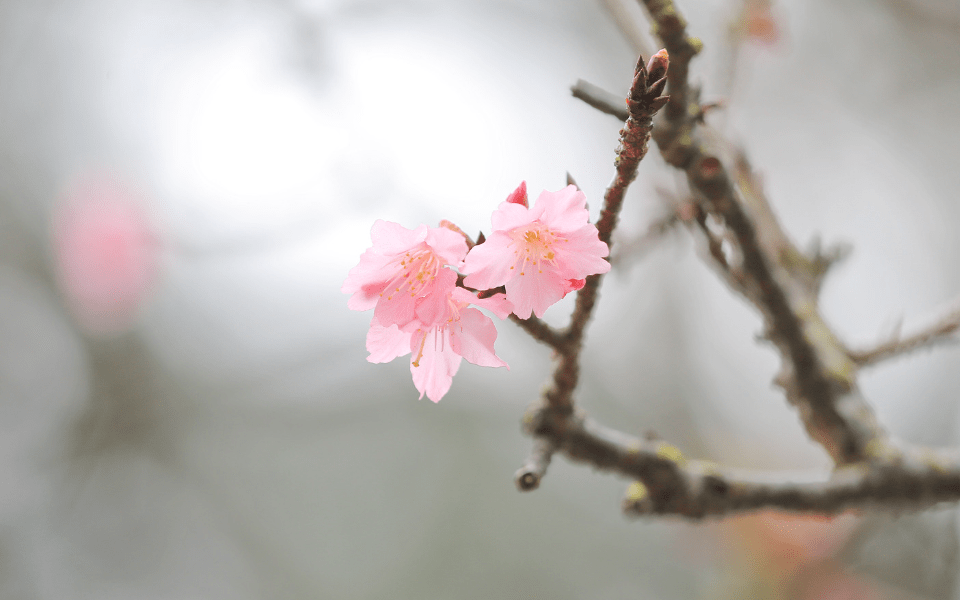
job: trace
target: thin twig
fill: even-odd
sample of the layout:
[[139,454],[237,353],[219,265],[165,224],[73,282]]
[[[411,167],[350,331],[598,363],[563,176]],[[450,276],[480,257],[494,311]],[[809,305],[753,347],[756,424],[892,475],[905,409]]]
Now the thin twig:
[[512,313],[509,318],[535,339],[551,347],[556,350],[563,346],[565,342],[563,335],[555,329],[534,315],[526,319],[521,319]]
[[603,113],[614,116],[621,121],[626,121],[630,115],[621,97],[582,79],[578,79],[576,83],[571,88],[572,95],[577,98]]
[[653,247],[660,241],[682,221],[676,211],[656,219],[650,224],[642,235],[620,244],[620,248],[611,258],[611,263],[618,266],[622,264],[629,259],[633,259],[645,253]]
[[536,438],[526,464],[515,473],[515,484],[520,491],[531,491],[538,488],[541,480],[547,469],[553,455],[557,449],[556,445],[549,438]]
[[[633,82],[626,101],[629,116],[622,129],[615,164],[617,170],[614,180],[607,189],[604,196],[604,202],[597,225],[599,239],[609,246],[626,190],[635,177],[639,163],[646,154],[652,126],[652,118],[669,99],[661,95],[665,85],[668,62],[667,54],[662,51],[652,57],[646,66],[641,56],[638,61]],[[584,287],[578,291],[575,306],[570,324],[564,335],[566,344],[557,348],[559,361],[554,373],[553,384],[545,395],[551,405],[569,412],[573,410],[572,395],[579,378],[579,354],[585,327],[593,312],[602,274],[587,276]]]
[[[702,42],[698,39],[687,36],[686,31],[687,22],[678,11],[671,0],[640,0],[648,12],[654,25],[654,34],[660,39],[669,55],[671,62],[670,72],[667,74],[668,86],[667,92],[672,99],[664,113],[668,121],[676,122],[688,105],[690,90],[688,82],[688,72],[690,60],[702,50]],[[689,113],[687,119],[697,113]]]
[[634,55],[651,55],[653,51],[651,47],[652,42],[647,36],[639,24],[639,19],[635,18],[630,9],[631,0],[601,0],[602,4],[611,17],[622,34],[630,42]]
[[956,334],[960,327],[960,307],[952,311],[931,325],[907,336],[894,335],[891,339],[872,348],[864,350],[853,350],[849,352],[850,358],[860,366],[872,365],[888,359],[937,344],[957,340]]
[[[626,103],[629,113],[621,133],[615,164],[617,170],[614,180],[607,189],[597,226],[599,239],[609,246],[626,189],[636,176],[637,167],[646,153],[654,114],[669,100],[662,96],[668,64],[668,56],[662,51],[652,57],[646,66],[641,56],[638,61],[633,82]],[[587,277],[584,287],[578,291],[575,306],[569,327],[564,331],[561,343],[554,345],[557,361],[551,385],[544,393],[546,404],[555,412],[562,415],[572,415],[574,410],[572,395],[579,378],[579,358],[585,326],[593,312],[602,275],[598,274]],[[517,476],[524,476],[524,483],[530,483],[535,474],[537,485],[548,461],[540,461],[543,470],[536,473],[522,470]],[[537,436],[535,443],[534,456],[541,455],[537,450],[545,442]],[[548,438],[551,448],[556,444],[556,440]]]

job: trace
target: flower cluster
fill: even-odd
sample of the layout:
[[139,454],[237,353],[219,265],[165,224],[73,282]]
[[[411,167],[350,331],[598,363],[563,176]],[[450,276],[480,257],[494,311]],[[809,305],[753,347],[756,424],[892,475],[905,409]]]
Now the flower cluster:
[[[557,192],[543,192],[530,209],[524,181],[493,213],[491,236],[468,250],[467,238],[454,226],[432,228],[422,225],[412,230],[378,219],[371,231],[373,246],[363,253],[357,266],[351,270],[341,290],[351,295],[348,305],[351,310],[375,310],[366,342],[369,362],[382,363],[410,353],[413,382],[420,393],[437,403],[448,391],[462,359],[481,366],[508,366],[493,350],[497,332],[493,321],[473,306],[489,310],[502,320],[512,313],[523,319],[542,314],[569,292],[583,287],[586,276],[608,272],[607,245],[599,239],[596,227],[589,223],[585,195],[572,185]],[[503,286],[506,293],[479,294]],[[458,287],[458,269],[465,277]]]

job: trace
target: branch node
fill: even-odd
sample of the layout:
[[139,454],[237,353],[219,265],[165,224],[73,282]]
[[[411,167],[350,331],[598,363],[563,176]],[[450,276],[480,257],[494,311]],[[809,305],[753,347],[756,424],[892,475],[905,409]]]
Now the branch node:
[[637,516],[648,515],[654,512],[654,504],[645,485],[639,481],[634,481],[627,489],[621,504],[621,508],[626,515],[631,516]]

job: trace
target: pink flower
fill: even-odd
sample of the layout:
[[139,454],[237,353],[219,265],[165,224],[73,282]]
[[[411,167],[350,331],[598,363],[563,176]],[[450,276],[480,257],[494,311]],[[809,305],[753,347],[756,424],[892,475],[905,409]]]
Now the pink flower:
[[467,308],[470,303],[490,310],[502,318],[508,316],[512,308],[502,293],[486,299],[479,299],[473,294],[462,288],[455,287],[445,295],[445,310],[441,320],[437,323],[427,325],[414,322],[402,328],[394,324],[385,327],[374,318],[367,336],[368,361],[375,363],[389,362],[395,358],[411,353],[411,370],[413,381],[422,398],[425,393],[432,402],[438,402],[447,393],[463,359],[480,366],[496,367],[509,366],[495,354],[494,348],[497,332],[492,320],[475,308]]
[[492,215],[493,234],[484,242],[472,248],[466,258],[462,271],[466,276],[463,285],[482,290],[505,285],[507,299],[514,305],[514,313],[521,318],[529,318],[532,311],[540,318],[547,309],[571,291],[582,288],[586,276],[610,271],[610,264],[603,258],[608,255],[608,246],[599,239],[596,227],[589,223],[585,195],[572,185],[557,192],[542,192],[531,210],[527,205],[524,182]]
[[60,282],[67,300],[80,325],[93,334],[112,333],[126,329],[131,325],[139,309],[147,298],[157,277],[160,245],[153,225],[144,210],[137,195],[110,178],[92,176],[81,182],[56,206],[53,218],[54,253]]
[[457,274],[447,266],[459,266],[467,252],[467,246],[463,236],[446,228],[429,228],[424,224],[411,231],[395,223],[377,220],[371,231],[373,246],[363,253],[357,266],[350,271],[341,291],[352,295],[348,303],[350,309],[363,311],[374,307],[374,321],[385,327],[395,325],[401,328],[416,322],[429,325],[438,322],[445,313],[448,293],[456,286]]

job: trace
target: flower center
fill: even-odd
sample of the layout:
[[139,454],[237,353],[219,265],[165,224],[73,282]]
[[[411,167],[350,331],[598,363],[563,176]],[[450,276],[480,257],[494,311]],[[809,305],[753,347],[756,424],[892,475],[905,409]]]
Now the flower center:
[[[457,326],[461,318],[460,310],[468,305],[448,297],[448,303],[450,312],[446,322],[435,325],[432,329],[426,332],[420,342],[417,355],[413,358],[412,363],[413,367],[418,367],[423,356],[426,339],[432,334],[434,338],[434,347],[437,351],[442,352],[444,348],[445,331],[449,327]],[[418,334],[423,330],[417,329]]]
[[429,248],[409,251],[403,255],[399,264],[399,274],[389,281],[385,289],[387,300],[391,300],[396,293],[409,293],[411,297],[415,297],[422,293],[427,286],[435,279],[439,271],[443,266],[441,259]]
[[514,252],[517,257],[521,275],[525,275],[531,267],[536,268],[537,272],[542,272],[542,262],[553,262],[556,256],[554,246],[559,241],[564,240],[537,222],[526,228],[518,228],[511,233],[516,248]]

